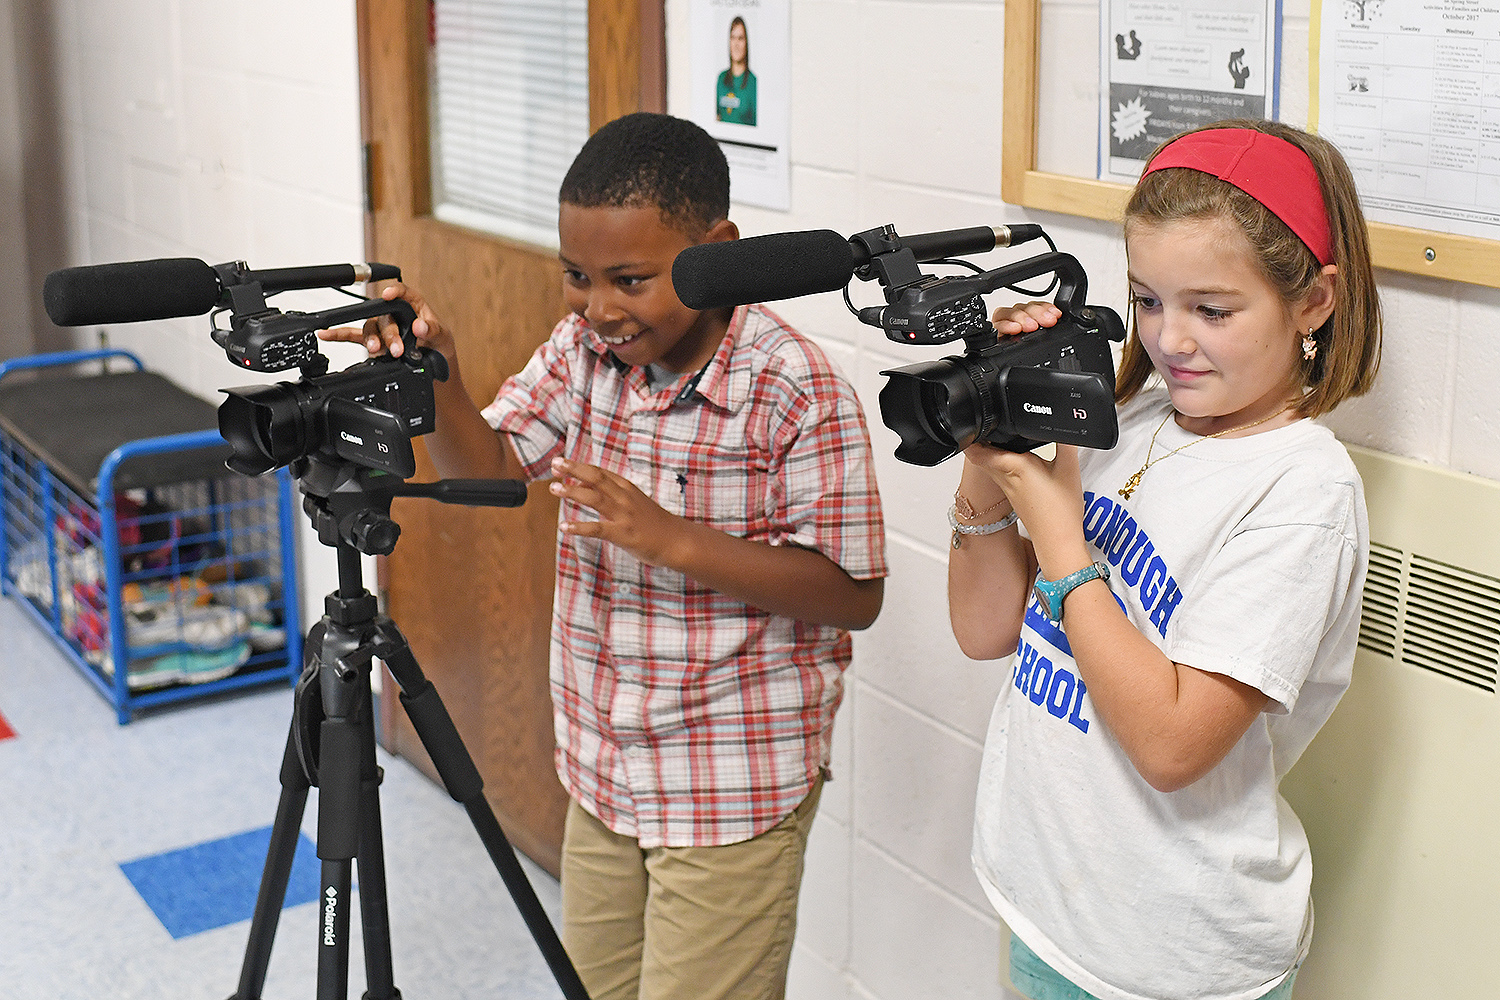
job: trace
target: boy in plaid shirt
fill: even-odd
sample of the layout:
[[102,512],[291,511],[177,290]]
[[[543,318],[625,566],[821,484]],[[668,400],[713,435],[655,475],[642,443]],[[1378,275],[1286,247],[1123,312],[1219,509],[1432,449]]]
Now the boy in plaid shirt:
[[[762,306],[696,311],[681,304],[670,281],[671,263],[689,245],[738,238],[729,210],[729,168],[716,142],[696,124],[641,112],[604,125],[581,149],[560,189],[559,231],[565,298],[572,312],[482,412],[464,390],[452,335],[415,290],[395,283],[382,294],[412,303],[418,341],[446,355],[451,378],[435,386],[439,415],[425,445],[444,477],[551,479],[561,502],[550,674],[560,779],[570,794],[562,859],[563,941],[594,1000],[759,1000],[784,996],[805,847],[830,755],[832,725],[851,651],[849,630],[866,628],[880,611],[886,567],[883,526],[867,428],[854,391],[818,348]],[[325,331],[327,339],[364,340],[372,352],[402,350],[393,324],[378,319],[359,330]]]

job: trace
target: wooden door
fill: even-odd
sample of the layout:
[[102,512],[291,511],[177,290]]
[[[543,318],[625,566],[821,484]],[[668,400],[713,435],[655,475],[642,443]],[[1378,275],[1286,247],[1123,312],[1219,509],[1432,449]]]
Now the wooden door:
[[[425,675],[433,682],[484,778],[487,796],[512,844],[556,875],[567,798],[554,772],[550,697],[547,680],[550,615],[554,572],[556,503],[543,486],[532,486],[525,506],[506,510],[449,506],[426,500],[397,500],[391,512],[402,529],[399,544],[381,567],[389,614],[406,635]],[[367,147],[368,259],[397,265],[456,334],[467,388],[477,403],[488,403],[506,376],[518,370],[565,312],[556,252],[442,223],[431,216],[427,107],[428,0],[360,0],[357,6],[360,39],[362,110]],[[630,111],[664,109],[665,74],[662,0],[589,0],[590,129]],[[394,696],[398,686],[386,673],[381,724],[383,743],[437,779],[436,772]],[[418,482],[438,478],[417,438]]]

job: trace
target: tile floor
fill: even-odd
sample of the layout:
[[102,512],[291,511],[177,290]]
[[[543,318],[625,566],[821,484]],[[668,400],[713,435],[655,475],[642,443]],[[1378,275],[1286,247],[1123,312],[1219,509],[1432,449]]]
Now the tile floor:
[[[0,606],[0,1000],[142,1000],[228,997],[238,984],[248,925],[280,790],[277,777],[292,707],[291,689],[279,686],[154,712],[120,727],[111,708],[9,597]],[[559,990],[463,809],[404,760],[378,752],[385,775],[381,795],[395,983],[407,996],[427,1000],[560,998]],[[313,790],[301,825],[302,839],[271,956],[263,997],[278,1000],[316,996],[318,872],[315,853],[317,793]],[[522,859],[538,895],[556,923],[560,897],[555,879]],[[359,998],[365,986],[358,931],[352,935],[349,996]]]

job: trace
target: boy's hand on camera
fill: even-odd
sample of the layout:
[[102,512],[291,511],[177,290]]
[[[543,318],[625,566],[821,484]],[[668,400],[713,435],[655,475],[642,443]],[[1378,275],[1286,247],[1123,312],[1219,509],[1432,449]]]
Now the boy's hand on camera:
[[[437,350],[452,360],[453,337],[443,326],[420,293],[401,282],[394,282],[381,290],[381,298],[390,301],[400,297],[410,304],[416,314],[412,327],[418,346]],[[321,340],[363,343],[372,357],[387,352],[394,357],[401,356],[405,348],[397,325],[389,315],[368,319],[362,328],[340,328],[318,331],[317,335]]]
[[558,458],[552,462],[552,471],[556,478],[549,490],[560,498],[593,510],[599,515],[597,520],[563,522],[559,527],[567,534],[604,540],[619,546],[641,561],[650,565],[668,565],[668,550],[681,519],[667,511],[625,478],[595,466]]
[[992,315],[992,321],[999,336],[1012,336],[1055,325],[1062,318],[1062,311],[1051,302],[1035,301],[1007,307],[997,307]]

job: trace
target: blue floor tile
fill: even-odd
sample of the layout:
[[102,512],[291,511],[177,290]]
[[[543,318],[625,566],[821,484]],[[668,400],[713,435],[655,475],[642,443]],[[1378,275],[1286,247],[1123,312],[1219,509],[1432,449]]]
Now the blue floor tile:
[[[127,862],[119,866],[174,940],[251,918],[260,886],[272,828],[263,828]],[[304,833],[299,835],[283,908],[317,900],[320,889],[320,866],[314,845]]]
[[[13,600],[0,598],[0,710],[19,737],[0,742],[0,1000],[176,1000],[229,995],[243,967],[250,916],[264,865],[266,826],[276,814],[293,694],[289,688],[262,689],[156,710],[122,727],[109,704]],[[559,989],[464,808],[407,761],[377,748],[392,957],[397,985],[423,1000],[560,1000]],[[319,972],[320,909],[315,905],[290,905],[282,911],[262,996],[281,998],[313,996]],[[314,898],[320,878],[314,850],[319,815],[316,787],[299,824],[308,871],[293,870],[287,903]],[[520,860],[555,926],[560,919],[560,886],[524,857]],[[349,995],[358,998],[366,987],[362,933],[350,932]],[[256,830],[254,842],[197,865],[191,853]]]

